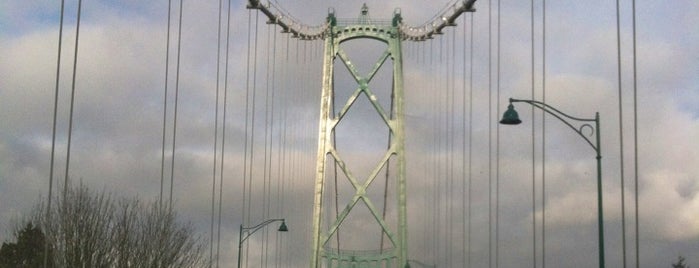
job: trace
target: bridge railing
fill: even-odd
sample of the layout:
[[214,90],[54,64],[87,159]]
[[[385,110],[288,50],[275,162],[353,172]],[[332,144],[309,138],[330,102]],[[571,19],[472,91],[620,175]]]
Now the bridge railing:
[[368,25],[385,26],[389,26],[393,25],[391,20],[371,19],[359,19],[355,18],[351,19],[345,18],[341,18],[343,19],[337,19],[337,25],[340,26],[361,25]]
[[324,260],[326,268],[339,267],[374,267],[378,268],[383,267],[398,267],[397,254],[396,250],[394,248],[379,250],[341,250],[330,248],[325,248],[322,257]]

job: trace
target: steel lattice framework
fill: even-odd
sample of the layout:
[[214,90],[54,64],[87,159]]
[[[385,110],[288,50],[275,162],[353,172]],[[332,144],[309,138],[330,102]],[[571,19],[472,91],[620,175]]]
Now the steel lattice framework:
[[[377,24],[366,17],[362,17],[345,25],[340,25],[334,15],[330,14],[328,20],[330,24],[329,33],[325,40],[321,110],[314,202],[312,254],[311,267],[355,266],[366,267],[404,267],[407,263],[407,225],[405,183],[404,129],[403,110],[403,78],[401,44],[398,26],[401,14],[395,14],[391,24]],[[332,138],[338,125],[360,97],[366,97],[389,130],[389,147],[367,178],[358,178],[346,165],[342,155],[337,151]],[[376,251],[337,251],[329,248],[328,242],[355,207],[363,204],[368,208],[376,223],[388,238],[391,246],[388,250],[381,248]],[[394,158],[397,163],[397,173],[395,177],[398,193],[396,202],[398,207],[397,220],[397,230],[392,230],[369,196],[367,191],[381,171]],[[355,190],[355,194],[336,218],[330,221],[329,228],[322,224],[323,214],[323,198],[326,181],[326,167],[336,163]],[[340,45],[344,42],[361,38],[370,38],[386,43],[388,47],[368,74],[361,74]],[[334,61],[338,58],[342,61],[357,83],[357,88],[337,115],[333,114],[332,102],[335,97],[334,76]],[[391,91],[393,107],[388,110],[380,104],[369,85],[373,78],[390,56],[392,60],[393,87]]]
[[[313,235],[310,267],[410,267],[407,252],[406,166],[405,161],[404,103],[402,41],[423,41],[441,33],[445,27],[455,25],[454,21],[463,13],[475,11],[472,7],[476,0],[457,2],[423,25],[416,27],[404,25],[399,8],[395,10],[392,20],[373,20],[368,17],[368,10],[365,5],[358,19],[338,20],[331,9],[325,22],[318,26],[309,26],[302,24],[278,7],[269,2],[264,4],[257,0],[250,0],[247,8],[258,9],[269,18],[269,22],[280,26],[282,31],[302,40],[324,40],[323,74],[316,169],[314,192]],[[389,145],[383,156],[366,178],[358,178],[346,164],[342,155],[338,152],[333,138],[336,133],[336,128],[357,100],[366,97],[388,130]],[[329,241],[356,206],[361,204],[366,206],[384,235],[388,238],[391,247],[375,249],[349,251],[330,248]],[[338,167],[354,189],[354,195],[335,218],[324,224],[324,199],[326,184],[326,170],[331,164]],[[367,192],[379,174],[389,164],[397,166],[393,178],[396,188],[395,204],[397,209],[396,226],[389,226],[385,216],[381,214]],[[387,49],[379,58],[368,75],[360,73],[340,44],[356,39],[373,39],[387,44]],[[353,94],[348,98],[338,114],[334,114],[335,84],[334,78],[335,70],[334,64],[337,59],[341,60],[358,86]],[[391,108],[387,109],[381,105],[369,85],[373,78],[390,57],[392,64]]]

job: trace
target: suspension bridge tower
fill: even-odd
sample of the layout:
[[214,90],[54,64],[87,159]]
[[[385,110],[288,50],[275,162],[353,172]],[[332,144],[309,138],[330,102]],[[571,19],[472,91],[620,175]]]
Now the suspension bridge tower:
[[[311,27],[298,22],[272,2],[263,3],[259,0],[249,0],[248,8],[257,9],[269,18],[269,23],[276,24],[285,32],[301,40],[324,40],[324,49],[317,158],[315,174],[310,267],[383,267],[399,268],[410,267],[409,262],[420,263],[408,257],[407,200],[404,113],[404,91],[402,41],[424,41],[442,33],[445,27],[457,25],[453,22],[464,12],[473,12],[474,0],[457,1],[431,20],[420,26],[414,27],[403,24],[400,9],[396,9],[391,20],[376,20],[370,17],[368,5],[362,5],[358,18],[350,19],[338,19],[331,8],[325,23],[317,27]],[[357,63],[372,55],[367,51],[360,51],[359,55],[346,52],[345,44],[370,40],[382,42],[383,53],[371,61],[368,68],[358,68]],[[378,131],[362,134],[359,139],[337,143],[346,138],[345,132],[364,132],[369,121],[378,126]],[[368,144],[374,144],[381,143],[378,153],[376,159],[362,155]],[[350,78],[342,81],[337,76],[348,72]],[[354,114],[360,114],[360,120],[355,120]]]
[[[407,255],[407,222],[406,207],[405,144],[403,109],[403,60],[401,50],[401,35],[400,31],[401,15],[398,9],[391,20],[382,21],[370,19],[368,7],[364,3],[358,19],[338,20],[331,10],[327,19],[329,24],[324,41],[323,75],[314,198],[312,254],[311,267],[406,267],[408,262]],[[362,178],[346,164],[345,157],[336,146],[335,138],[338,133],[338,126],[352,109],[354,104],[363,98],[370,103],[377,117],[386,125],[386,133],[375,133],[388,140],[388,145],[379,163],[369,163],[373,168],[368,176]],[[340,240],[334,241],[347,219],[360,207],[372,216],[361,224],[380,229],[381,241],[375,248],[358,250],[340,248]],[[361,73],[341,44],[360,39],[371,39],[386,43],[386,49],[368,73]],[[331,200],[326,195],[332,195],[328,181],[331,176],[330,167],[341,172],[340,177],[348,182],[354,192],[348,200],[338,200],[340,208],[345,201],[343,210],[336,210],[334,214],[324,200]],[[390,101],[384,102],[379,101],[373,87],[372,80],[381,68],[392,68],[392,85],[390,90]],[[345,85],[340,86],[335,83],[336,71],[336,61],[341,61],[356,83],[353,93],[346,99],[337,99],[340,94],[335,90],[349,90]],[[371,188],[383,187],[393,187],[396,194],[389,200],[369,194]],[[363,234],[353,233],[348,239],[362,239]],[[343,126],[342,130],[350,130],[358,128],[351,126]],[[393,213],[386,213],[386,206],[393,207]],[[377,192],[387,192],[388,188]],[[384,178],[387,184],[380,183]],[[359,144],[365,141],[354,141]],[[384,107],[388,102],[390,107]]]

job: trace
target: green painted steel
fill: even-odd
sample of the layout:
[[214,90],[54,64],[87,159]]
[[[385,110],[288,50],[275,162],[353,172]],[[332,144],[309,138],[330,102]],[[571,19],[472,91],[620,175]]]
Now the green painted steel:
[[[358,20],[337,20],[331,12],[327,21],[330,26],[325,34],[324,44],[323,75],[320,114],[314,200],[312,254],[310,266],[314,268],[319,267],[409,267],[407,253],[407,225],[405,160],[404,145],[405,141],[404,126],[404,117],[403,62],[401,49],[400,14],[396,13],[392,21],[379,21],[370,19],[365,5]],[[367,178],[359,178],[349,169],[336,149],[333,140],[337,125],[350,109],[352,105],[362,94],[366,96],[377,113],[388,128],[389,146],[382,158]],[[350,251],[329,248],[329,241],[356,206],[361,204],[365,205],[387,238],[391,247],[374,250]],[[369,196],[367,192],[383,168],[389,165],[389,161],[395,161],[397,169],[394,177],[397,195],[394,201],[397,208],[396,225],[392,230]],[[356,192],[336,218],[327,223],[322,221],[331,218],[324,215],[324,191],[326,179],[326,169],[328,165],[336,165],[343,173]],[[368,74],[361,74],[348,56],[339,45],[354,39],[375,39],[387,44],[387,49],[380,57]],[[334,60],[342,60],[357,84],[357,89],[348,99],[337,115],[333,114],[334,82]],[[392,107],[387,110],[379,102],[369,86],[375,75],[385,64],[390,57],[392,61],[392,72],[393,76],[391,98]]]
[[[364,4],[357,19],[339,19],[335,17],[334,10],[330,9],[327,19],[323,24],[316,26],[309,26],[298,21],[275,3],[256,0],[248,0],[247,8],[256,9],[269,18],[268,23],[279,25],[282,31],[302,40],[324,40],[323,78],[320,111],[319,134],[314,192],[313,233],[311,267],[410,267],[407,255],[407,231],[406,192],[404,142],[403,61],[401,49],[402,41],[424,41],[441,34],[445,27],[455,26],[456,19],[465,12],[474,12],[474,0],[455,1],[450,8],[446,8],[428,22],[416,27],[403,24],[400,9],[396,9],[391,20],[377,20],[369,17],[369,8]],[[363,93],[368,97],[371,104],[388,128],[389,147],[380,162],[362,184],[347,167],[340,154],[335,150],[333,139],[338,123],[347,113],[352,105]],[[365,205],[388,238],[391,248],[383,248],[383,235],[379,251],[351,251],[328,248],[328,242],[354,208],[361,201]],[[333,222],[323,223],[323,201],[327,163],[326,157],[332,157],[332,164],[339,167],[355,190],[355,194]],[[367,194],[367,190],[383,168],[388,168],[389,162],[396,165],[394,180],[397,194],[395,200],[397,211],[397,225],[392,230],[380,214]],[[385,43],[388,47],[367,75],[361,75],[347,54],[340,48],[340,44],[355,39],[373,39]],[[358,89],[349,97],[345,105],[337,115],[333,115],[334,83],[334,61],[339,58],[345,65],[358,85]],[[377,100],[368,84],[389,58],[392,60],[393,80],[391,99],[392,106],[387,112]]]

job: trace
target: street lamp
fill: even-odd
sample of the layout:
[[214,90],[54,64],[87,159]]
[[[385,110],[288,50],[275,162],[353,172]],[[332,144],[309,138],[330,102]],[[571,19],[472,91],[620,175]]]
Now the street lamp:
[[[603,205],[602,192],[601,157],[600,138],[599,113],[597,112],[594,119],[578,118],[568,115],[551,106],[539,101],[529,100],[524,100],[509,98],[510,103],[500,123],[507,125],[517,125],[521,123],[517,112],[516,112],[512,103],[519,102],[527,103],[548,113],[560,120],[572,129],[590,145],[596,151],[597,169],[598,223],[598,244],[599,268],[605,268],[604,245]],[[595,144],[582,131],[588,127],[591,131],[590,135],[595,135]],[[579,122],[577,127],[566,119]],[[594,122],[594,127],[587,122]]]
[[241,223],[240,228],[239,235],[238,256],[237,267],[240,268],[241,264],[242,244],[246,240],[254,233],[258,230],[273,222],[280,221],[282,222],[278,229],[279,232],[287,232],[288,228],[285,223],[285,219],[269,219],[261,223],[251,227],[244,227]]

